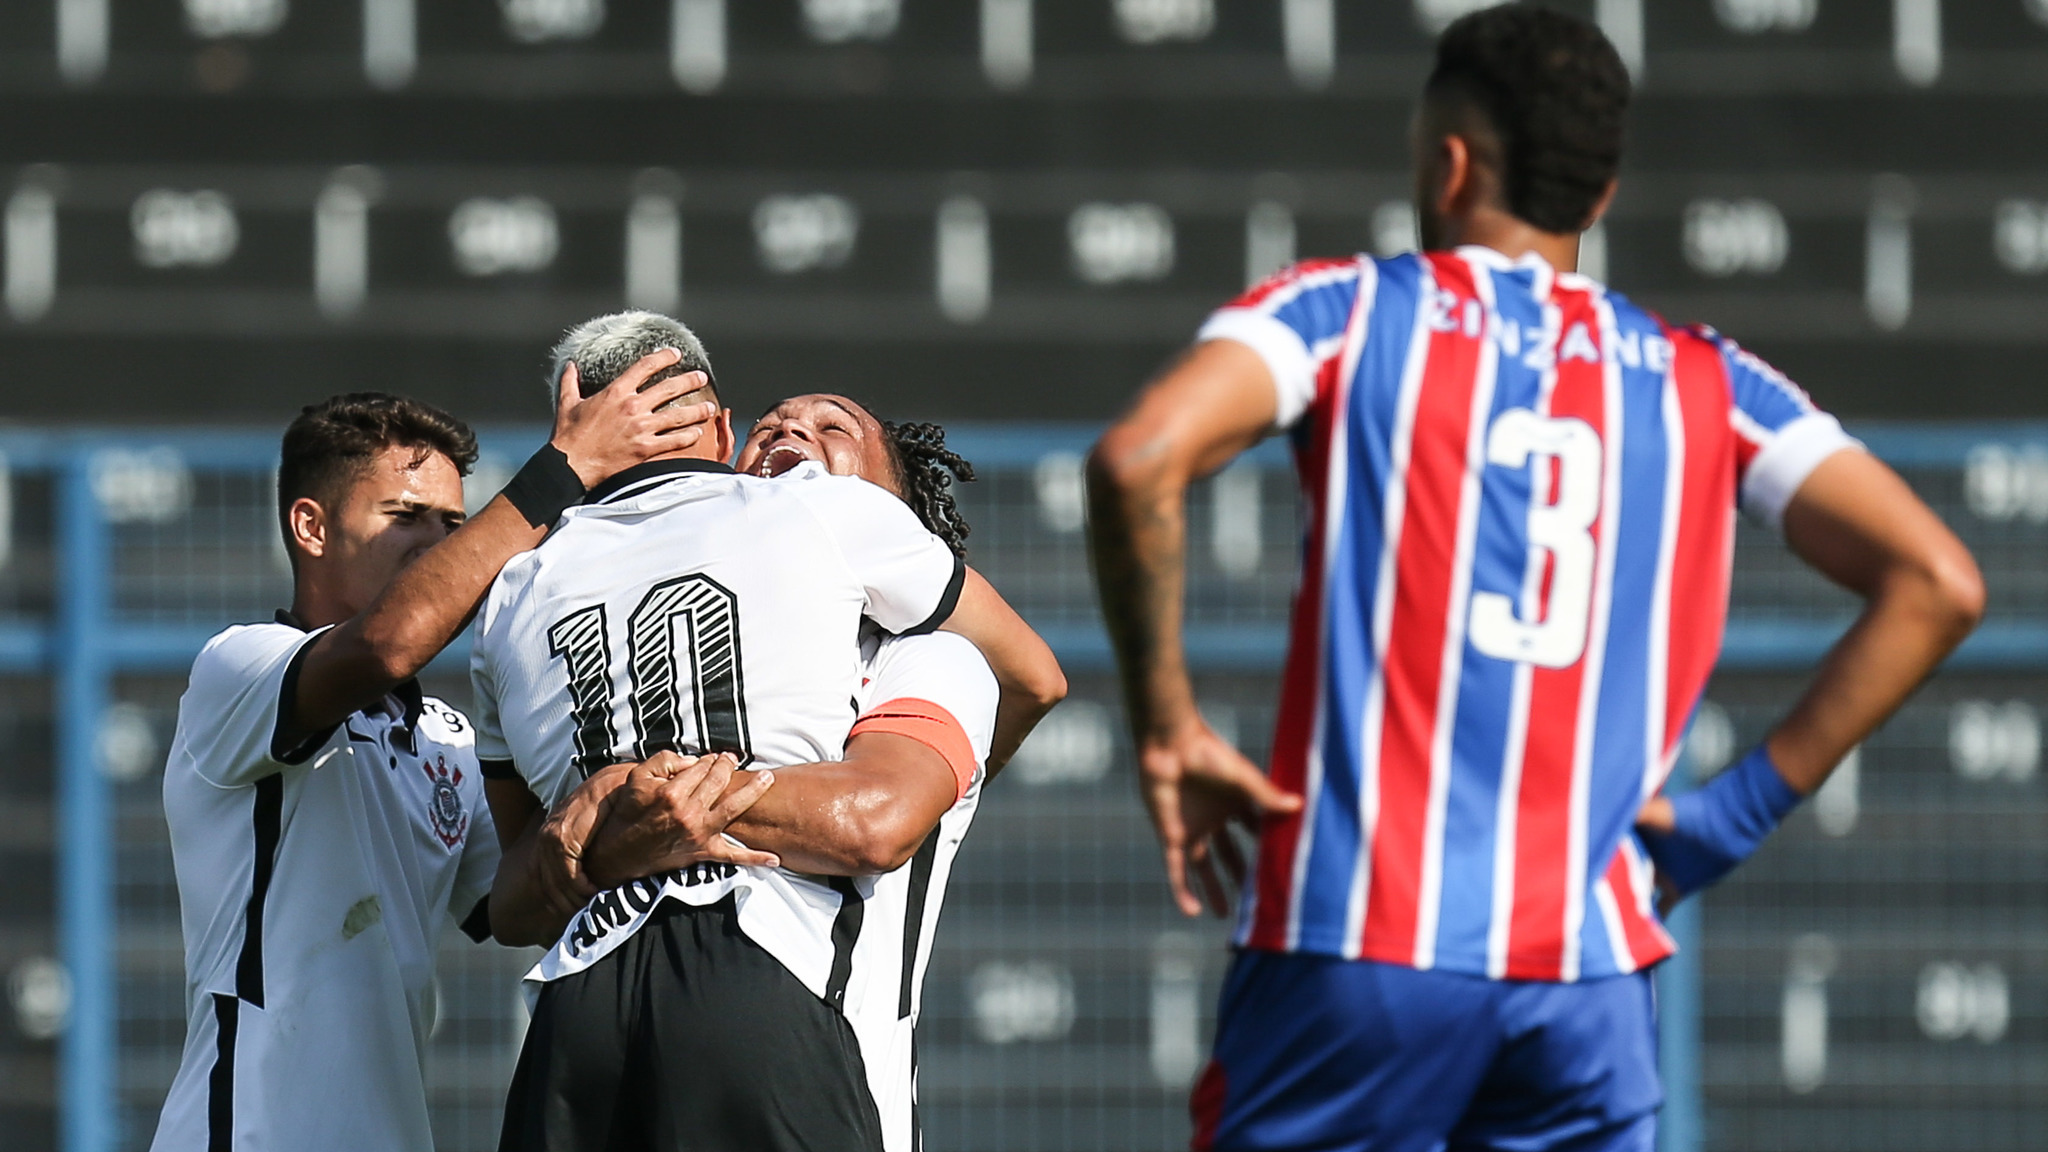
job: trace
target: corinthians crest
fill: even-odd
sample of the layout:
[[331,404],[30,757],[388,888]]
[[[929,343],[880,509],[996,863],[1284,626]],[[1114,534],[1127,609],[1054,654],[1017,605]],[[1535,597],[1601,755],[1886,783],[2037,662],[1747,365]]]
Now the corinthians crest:
[[449,768],[444,756],[437,755],[431,763],[422,760],[420,766],[432,782],[428,805],[431,824],[436,835],[447,847],[453,848],[461,843],[467,831],[468,817],[458,788],[463,776],[458,768]]

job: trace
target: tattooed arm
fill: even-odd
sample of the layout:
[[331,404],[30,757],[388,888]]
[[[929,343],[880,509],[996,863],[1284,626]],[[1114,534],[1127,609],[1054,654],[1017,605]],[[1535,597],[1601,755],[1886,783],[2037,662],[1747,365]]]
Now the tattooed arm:
[[1302,800],[1275,787],[1259,768],[1211,730],[1197,710],[1183,650],[1182,619],[1185,577],[1185,496],[1191,481],[1214,472],[1260,440],[1273,427],[1277,402],[1266,364],[1249,347],[1227,339],[1200,343],[1141,394],[1133,408],[1105,433],[1088,459],[1091,551],[1103,612],[1118,663],[1127,711],[1138,753],[1142,795],[1159,836],[1172,894],[1185,915],[1199,915],[1202,905],[1190,885],[1190,872],[1218,916],[1228,905],[1216,866],[1241,880],[1243,864],[1226,826],[1234,819],[1253,827],[1261,811],[1296,811]]

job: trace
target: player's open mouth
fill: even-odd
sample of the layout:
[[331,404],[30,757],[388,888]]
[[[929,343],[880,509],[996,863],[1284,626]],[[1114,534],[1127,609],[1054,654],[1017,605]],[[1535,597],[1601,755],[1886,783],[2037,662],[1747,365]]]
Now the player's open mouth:
[[754,474],[761,477],[771,477],[778,476],[801,463],[814,458],[802,448],[785,440],[770,447],[757,462],[753,470]]

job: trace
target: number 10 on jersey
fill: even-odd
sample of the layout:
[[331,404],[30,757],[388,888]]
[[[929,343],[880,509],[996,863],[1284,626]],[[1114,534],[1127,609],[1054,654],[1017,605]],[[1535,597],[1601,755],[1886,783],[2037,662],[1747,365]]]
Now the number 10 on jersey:
[[739,644],[739,608],[735,594],[707,575],[692,574],[663,581],[651,587],[628,618],[626,629],[629,719],[633,730],[630,748],[613,728],[612,645],[605,605],[597,604],[572,612],[547,630],[551,652],[563,661],[571,697],[576,766],[583,776],[620,760],[642,760],[664,750],[696,755],[713,751],[733,751],[744,764],[751,757]]

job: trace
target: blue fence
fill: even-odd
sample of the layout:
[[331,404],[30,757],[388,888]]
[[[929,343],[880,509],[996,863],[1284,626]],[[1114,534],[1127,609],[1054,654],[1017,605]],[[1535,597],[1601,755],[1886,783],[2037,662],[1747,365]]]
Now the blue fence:
[[[934,968],[925,1100],[933,1148],[1137,1148],[1185,1141],[1180,1100],[1205,1040],[1221,948],[1214,926],[1177,926],[1165,913],[1148,838],[1125,785],[1107,647],[1097,622],[1081,538],[1079,462],[1093,431],[1079,426],[960,426],[951,439],[985,476],[963,494],[977,563],[1053,643],[1076,680],[1075,704],[1040,737],[1042,770],[1022,757],[1016,796],[994,797],[963,859]],[[49,680],[54,718],[58,950],[72,993],[58,1048],[57,1109],[64,1152],[104,1152],[146,1145],[183,1014],[157,1003],[146,1017],[122,999],[165,1001],[179,985],[161,844],[125,829],[126,812],[147,825],[153,775],[109,766],[108,731],[125,689],[158,701],[141,723],[161,730],[196,649],[226,622],[261,617],[288,594],[270,499],[276,439],[267,433],[0,431],[7,487],[0,522],[0,675]],[[1713,1147],[2019,1147],[2048,1126],[2048,1092],[1968,1071],[1958,1035],[2027,1067],[2048,1059],[2048,884],[2007,883],[2048,876],[2048,848],[1991,836],[1993,855],[1942,881],[2002,894],[1956,914],[1901,921],[1886,888],[1925,879],[1892,871],[1846,877],[1817,899],[1796,862],[1848,835],[1794,828],[1738,881],[1673,920],[1688,949],[1660,973],[1668,1152]],[[1979,553],[1992,591],[1992,615],[1881,751],[1890,782],[1919,780],[1908,807],[2048,815],[2039,771],[2039,707],[2048,673],[2048,426],[1868,426],[1855,430],[1945,514]],[[1211,706],[1253,755],[1263,751],[1294,569],[1295,504],[1282,446],[1271,442],[1199,490],[1191,504],[1190,657]],[[1734,611],[1720,670],[1689,755],[1710,770],[1756,728],[1852,616],[1854,602],[1804,571],[1759,531],[1739,535]],[[435,1120],[442,1147],[487,1146],[502,1051],[518,1037],[507,1006],[513,962],[493,961],[464,996],[512,1032],[451,1052]],[[1822,1071],[1813,1079],[1798,967],[1772,1005],[1771,950],[1822,932],[1844,940],[1836,1001],[1822,1000]],[[1886,824],[1890,791],[1865,781],[1856,850],[1909,859],[1945,844]],[[1902,975],[1872,960],[1867,984],[1850,984],[1860,933],[1929,943],[1907,1006]],[[541,438],[536,429],[488,429],[476,489],[486,491]],[[1850,1108],[1880,1114],[1859,1144],[1830,1138]],[[1061,876],[1046,879],[1045,836],[1067,837]],[[448,653],[435,668],[459,704],[461,652]],[[1016,861],[1035,861],[1038,888],[1017,889]],[[1767,1067],[1775,1014],[1781,1076]],[[1827,1079],[1827,1057],[1862,1079]],[[2009,789],[1985,801],[1985,781]]]

